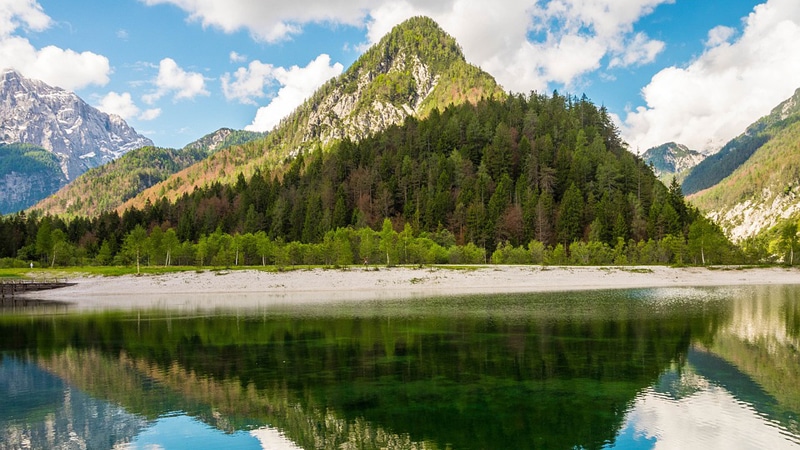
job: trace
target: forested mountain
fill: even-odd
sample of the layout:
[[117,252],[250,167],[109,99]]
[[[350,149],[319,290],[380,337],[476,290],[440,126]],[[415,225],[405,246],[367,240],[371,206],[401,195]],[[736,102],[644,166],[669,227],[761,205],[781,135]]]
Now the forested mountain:
[[691,171],[682,184],[682,188],[687,195],[693,194],[716,185],[729,176],[747,161],[755,152],[785,129],[800,120],[800,89],[798,89],[793,96],[774,108],[769,115],[763,117],[748,127],[745,132],[727,143],[719,152],[706,158]]
[[[16,192],[27,192],[24,196],[29,199],[20,206],[26,207],[54,192],[63,185],[64,180],[73,180],[88,169],[108,162],[133,149],[154,144],[149,139],[138,134],[118,116],[104,113],[87,104],[75,94],[39,81],[26,78],[11,69],[0,73],[0,144],[26,143],[42,148],[55,156],[62,175],[45,181],[46,176],[52,176],[47,168],[44,173],[31,172],[29,165],[25,172],[9,171],[4,183]],[[0,159],[17,157],[7,152],[1,152]],[[9,213],[17,210],[2,209],[0,213]],[[58,184],[52,183],[56,178],[63,183]]]
[[[123,207],[91,217],[64,218],[36,213],[0,218],[0,257],[40,261],[44,264],[210,264],[227,266],[245,264],[349,264],[372,261],[388,264],[515,262],[519,263],[588,264],[718,263],[729,260],[733,251],[720,230],[684,202],[680,184],[663,185],[644,161],[626,150],[606,110],[584,98],[554,94],[505,95],[490,76],[465,62],[456,42],[429,19],[414,18],[398,26],[341,76],[329,82],[266,137],[224,149],[157,184]],[[158,159],[161,149],[146,149],[148,159]],[[128,171],[136,173],[135,157]],[[143,170],[137,181],[151,174]]]
[[61,170],[58,159],[54,154],[34,145],[26,144],[0,144],[0,214],[6,214],[22,210],[32,205],[39,199],[49,195],[59,189],[66,181],[65,176]]
[[235,130],[228,128],[222,128],[214,132],[208,134],[184,146],[183,150],[200,150],[209,155],[221,150],[240,145],[263,138],[267,133],[263,133],[241,130]]
[[755,236],[777,224],[784,218],[800,216],[800,123],[796,114],[786,120],[794,122],[787,125],[773,135],[744,163],[729,176],[713,187],[690,197],[692,202],[721,225],[730,237],[736,241]]
[[187,145],[181,150],[148,146],[128,152],[120,158],[105,165],[91,169],[51,196],[44,199],[32,208],[43,214],[92,217],[102,212],[116,209],[124,202],[171,175],[204,159],[216,152],[235,145],[240,145],[264,137],[264,134],[223,128],[207,135]]
[[52,263],[82,256],[100,262],[139,260],[141,253],[161,263],[178,258],[185,263],[233,265],[275,263],[351,264],[363,260],[407,263],[436,262],[483,262],[490,256],[498,262],[650,263],[724,261],[730,250],[721,232],[685,203],[679,185],[664,186],[642,160],[625,149],[607,113],[587,100],[554,95],[515,96],[434,110],[424,120],[411,119],[356,142],[345,139],[326,150],[303,151],[279,169],[238,176],[235,184],[213,183],[171,202],[164,197],[140,209],[130,209],[120,216],[110,211],[90,220],[76,218],[65,224],[60,218],[14,217],[2,222],[2,235],[11,237],[0,250],[0,256],[46,257]]
[[652,166],[657,177],[666,184],[670,183],[674,176],[680,184],[690,171],[706,157],[704,155],[681,144],[671,142],[666,144],[648,149],[642,155],[643,160],[648,164]]
[[[745,148],[753,151],[730,174],[712,187],[690,196],[691,202],[720,224],[732,240],[739,241],[752,238],[778,224],[783,219],[800,215],[800,145],[800,88],[793,96],[773,109],[771,113],[749,127],[747,132],[733,140],[725,148],[735,149],[725,161],[744,158],[736,155]],[[761,242],[762,252],[770,245],[766,242]],[[701,169],[700,164],[695,170]]]
[[401,124],[406,117],[423,118],[435,108],[442,110],[450,104],[475,103],[483,98],[502,98],[505,94],[490,75],[467,63],[457,42],[429,18],[415,17],[397,26],[386,36],[357,60],[345,73],[329,81],[284,120],[263,140],[224,150],[153,187],[125,205],[141,207],[147,201],[156,202],[163,194],[173,199],[214,182],[233,184],[240,172],[248,179],[257,170],[264,171],[281,164],[293,155],[319,147],[326,148],[344,138],[354,142],[393,125]]

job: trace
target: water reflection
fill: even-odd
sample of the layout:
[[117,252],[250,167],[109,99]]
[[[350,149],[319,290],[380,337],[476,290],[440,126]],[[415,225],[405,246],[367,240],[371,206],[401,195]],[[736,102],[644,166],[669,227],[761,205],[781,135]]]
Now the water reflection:
[[90,448],[319,448],[667,448],[745,446],[752,441],[754,449],[796,446],[799,433],[798,291],[794,286],[732,289],[668,289],[439,299],[278,308],[190,315],[163,311],[106,312],[90,314],[6,314],[0,317],[3,357],[0,372],[0,448],[18,448],[35,442],[62,443],[78,437]]

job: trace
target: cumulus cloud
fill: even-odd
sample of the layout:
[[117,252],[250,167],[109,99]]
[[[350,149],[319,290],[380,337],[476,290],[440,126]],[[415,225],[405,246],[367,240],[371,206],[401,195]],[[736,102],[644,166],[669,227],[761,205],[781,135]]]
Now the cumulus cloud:
[[48,28],[51,24],[51,19],[44,12],[40,5],[34,0],[0,0],[0,37],[5,37],[12,34],[19,28],[23,28],[34,31],[42,31]]
[[248,30],[256,40],[272,43],[288,39],[302,31],[302,25],[308,23],[330,23],[360,25],[365,17],[366,9],[375,2],[368,0],[298,0],[287,2],[256,2],[248,0],[231,0],[223,2],[216,2],[205,0],[143,0],[146,5],[172,4],[189,13],[189,20],[199,22],[205,27],[213,27],[229,33],[244,29]]
[[231,51],[229,55],[229,58],[230,62],[235,63],[242,63],[246,61],[248,56],[240,54],[239,53],[235,51]]
[[44,12],[39,4],[32,0],[0,0],[0,62],[5,67],[16,69],[24,75],[69,90],[76,90],[92,84],[103,85],[108,83],[111,70],[108,59],[104,56],[87,51],[79,53],[70,49],[64,49],[51,45],[37,50],[27,39],[14,34],[21,28],[30,31],[43,31],[51,25],[51,20]]
[[272,82],[275,78],[274,74],[275,68],[270,64],[266,64],[259,61],[252,61],[248,67],[241,67],[232,75],[229,73],[224,74],[221,78],[223,92],[227,100],[237,100],[242,103],[249,104],[257,104],[253,99],[265,97],[264,88]]
[[643,65],[654,61],[657,55],[663,51],[665,43],[661,41],[648,39],[643,33],[637,33],[633,39],[622,54],[613,57],[609,64],[609,68],[620,67],[627,67],[635,65]]
[[153,120],[159,117],[162,111],[160,108],[151,108],[153,109],[148,109],[142,112],[138,117],[138,119],[144,121],[148,121]]
[[172,93],[174,100],[188,99],[192,99],[197,96],[207,96],[211,94],[205,89],[205,80],[201,73],[193,72],[188,72],[183,69],[171,58],[163,58],[159,64],[159,72],[154,82],[156,88],[155,92],[143,96],[143,100],[148,104],[152,104],[164,96]]
[[132,99],[131,94],[126,92],[121,94],[111,91],[101,99],[98,105],[96,105],[99,110],[111,114],[115,114],[127,120],[138,115],[140,111]]
[[126,92],[121,94],[111,90],[106,96],[102,97],[96,107],[101,111],[111,114],[115,114],[126,120],[129,120],[134,118],[145,121],[153,120],[159,116],[162,111],[158,108],[141,111],[139,107],[135,104],[130,93]]
[[[340,74],[343,70],[343,66],[339,63],[331,64],[330,56],[323,53],[305,67],[292,66],[288,69],[281,67],[272,69],[267,77],[282,86],[268,105],[258,109],[255,119],[246,129],[250,131],[270,131],[283,118],[289,114],[316,90],[329,79]],[[260,70],[269,65],[260,65]]]
[[205,0],[143,0],[147,5],[172,4],[186,11],[190,20],[228,32],[246,29],[257,39],[268,42],[285,40],[302,31],[302,26],[309,23],[324,23],[366,26],[369,43],[375,43],[394,26],[412,16],[425,15],[433,18],[462,45],[468,60],[493,74],[506,89],[521,92],[546,89],[548,83],[555,82],[569,86],[585,73],[601,68],[607,58],[612,67],[649,63],[663,48],[664,44],[641,33],[633,34],[633,25],[642,17],[652,12],[657,6],[675,0],[552,0],[548,1],[516,0],[504,1],[502,7],[488,8],[483,0],[444,0],[436,3],[423,0],[332,0],[299,0],[291,2],[254,2],[247,0],[230,0],[222,4]]
[[631,145],[631,149],[641,151],[668,141],[676,141],[698,150],[716,150],[760,117],[769,113],[770,109],[789,97],[800,85],[800,54],[796,49],[796,43],[800,41],[800,3],[795,0],[770,0],[755,7],[752,13],[744,20],[743,31],[737,40],[731,40],[736,33],[732,30],[718,27],[710,31],[705,52],[686,67],[669,67],[656,74],[642,92],[646,105],[629,112],[622,126],[623,136]]
[[718,26],[709,31],[708,35],[708,39],[706,42],[706,47],[715,47],[728,42],[731,37],[735,34],[735,29],[730,27],[724,26]]

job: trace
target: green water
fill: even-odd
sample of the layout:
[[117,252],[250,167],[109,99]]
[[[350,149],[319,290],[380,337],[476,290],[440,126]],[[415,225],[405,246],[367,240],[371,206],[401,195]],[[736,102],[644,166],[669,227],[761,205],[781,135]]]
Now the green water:
[[427,448],[431,449],[800,448],[800,288],[789,286],[718,289],[664,289],[468,297],[235,309],[208,311],[115,311],[72,313],[67,305],[0,309],[0,448],[290,448],[317,449]]

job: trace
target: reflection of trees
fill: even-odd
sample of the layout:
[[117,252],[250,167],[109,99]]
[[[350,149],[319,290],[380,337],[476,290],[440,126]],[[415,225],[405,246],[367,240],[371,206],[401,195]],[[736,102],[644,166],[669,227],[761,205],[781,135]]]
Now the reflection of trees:
[[800,380],[800,303],[797,286],[763,286],[744,291],[741,296],[732,300],[730,321],[720,328],[709,350],[732,364],[758,384],[768,394],[775,399],[776,405],[758,403],[754,405],[761,412],[779,421],[796,433],[800,432],[796,417],[800,411]]
[[364,314],[353,317],[320,314],[308,316],[272,315],[257,317],[133,317],[111,314],[2,321],[0,335],[16,336],[12,348],[38,348],[43,366],[105,398],[111,398],[148,416],[166,408],[186,410],[227,431],[264,423],[278,427],[304,448],[332,448],[356,442],[363,448],[419,446],[465,448],[599,448],[614,439],[629,405],[640,390],[654,383],[671,362],[682,359],[692,339],[707,340],[705,334],[717,324],[718,312],[702,307],[659,312],[627,299],[591,299],[574,307],[551,298],[540,303],[528,298],[503,310],[497,300],[487,301],[476,314],[467,313],[476,305],[439,310],[438,314]]

